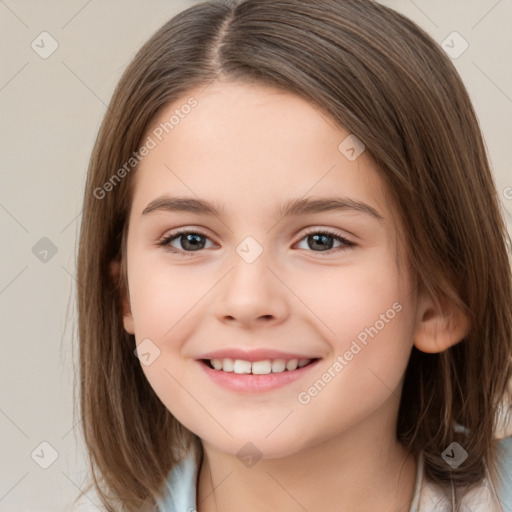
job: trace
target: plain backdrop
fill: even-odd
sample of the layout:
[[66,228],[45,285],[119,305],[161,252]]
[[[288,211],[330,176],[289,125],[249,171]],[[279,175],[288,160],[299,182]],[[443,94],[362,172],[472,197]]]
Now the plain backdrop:
[[[84,183],[89,156],[103,116],[115,86],[128,62],[151,34],[175,14],[197,1],[74,0],[68,1],[0,0],[0,40],[2,51],[0,74],[1,186],[0,191],[1,264],[0,273],[1,348],[0,359],[0,512],[69,511],[72,498],[79,494],[88,473],[78,417],[73,411],[75,320],[75,261]],[[512,118],[512,0],[391,0],[382,2],[408,16],[433,36],[440,45],[450,37],[452,52],[459,53],[468,44],[467,49],[453,60],[469,91],[482,128],[509,231],[512,223]],[[96,500],[91,494],[91,511]],[[44,55],[58,45],[50,56]]]

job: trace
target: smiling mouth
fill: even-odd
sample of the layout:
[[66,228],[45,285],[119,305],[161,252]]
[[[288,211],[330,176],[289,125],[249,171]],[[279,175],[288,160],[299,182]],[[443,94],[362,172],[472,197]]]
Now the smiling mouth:
[[308,366],[319,360],[319,358],[305,359],[292,359],[288,360],[282,359],[269,359],[252,362],[240,359],[224,358],[226,359],[201,359],[200,361],[211,369],[225,373],[229,373],[253,375],[265,375],[296,371]]

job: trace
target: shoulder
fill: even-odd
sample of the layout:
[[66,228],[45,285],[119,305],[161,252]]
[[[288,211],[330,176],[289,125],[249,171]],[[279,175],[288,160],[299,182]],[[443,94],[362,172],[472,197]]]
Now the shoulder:
[[496,441],[498,455],[496,468],[497,472],[496,478],[492,481],[489,471],[481,483],[471,488],[457,487],[452,484],[440,485],[426,479],[423,474],[423,457],[419,457],[418,476],[416,494],[410,512],[450,512],[455,509],[455,505],[458,501],[462,506],[462,510],[471,510],[471,512],[501,512],[505,510],[512,510],[512,435],[508,435]]
[[[158,512],[186,512],[195,510],[196,504],[196,492],[198,471],[200,466],[202,454],[201,448],[192,443],[188,450],[168,474],[165,485],[162,497],[157,500]],[[87,494],[83,494],[77,499],[67,508],[68,512],[106,512],[106,509],[100,505],[101,501],[95,492],[91,490]],[[149,507],[147,512],[150,512]]]
[[196,497],[198,473],[201,461],[202,454],[201,449],[198,445],[192,443],[189,449],[180,461],[171,470],[167,478],[164,495],[158,502],[158,510],[162,512],[178,512],[196,510]]
[[495,439],[497,450],[497,465],[496,469],[497,473],[494,484],[498,496],[503,510],[512,510],[512,401],[506,400],[499,406],[495,434]]
[[495,483],[496,491],[503,509],[506,510],[512,510],[512,435],[510,435],[501,439],[497,440],[498,452],[498,462],[497,466],[498,476],[497,474],[498,481]]

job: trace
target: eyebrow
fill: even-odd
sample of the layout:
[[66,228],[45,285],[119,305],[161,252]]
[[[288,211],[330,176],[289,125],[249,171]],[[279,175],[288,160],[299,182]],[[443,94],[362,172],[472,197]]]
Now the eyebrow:
[[[315,199],[305,198],[291,199],[282,204],[276,213],[282,217],[321,213],[332,211],[354,211],[372,216],[380,222],[385,218],[373,207],[363,202],[346,197],[326,197],[328,198]],[[187,212],[202,215],[213,215],[220,218],[225,217],[227,212],[223,206],[217,203],[195,198],[163,195],[151,201],[142,212],[142,216],[157,211],[182,212]]]

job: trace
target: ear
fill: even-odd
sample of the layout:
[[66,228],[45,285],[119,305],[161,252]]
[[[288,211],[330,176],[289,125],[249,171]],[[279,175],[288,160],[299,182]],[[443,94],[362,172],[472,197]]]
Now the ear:
[[[123,322],[125,330],[130,334],[135,334],[134,324],[129,298],[129,294],[124,283],[121,283],[120,290],[120,299],[122,306],[123,318]],[[121,276],[120,273],[121,263],[117,260],[112,260],[110,264],[110,274],[113,281],[117,285],[120,281]]]
[[430,298],[424,295],[418,299],[418,319],[414,336],[414,344],[420,351],[428,353],[439,353],[462,341],[469,334],[470,324],[468,317],[453,302],[443,295],[438,297],[438,304]]

